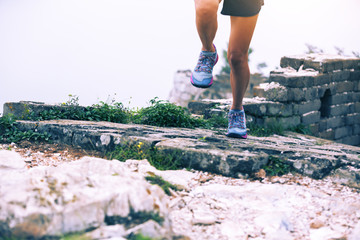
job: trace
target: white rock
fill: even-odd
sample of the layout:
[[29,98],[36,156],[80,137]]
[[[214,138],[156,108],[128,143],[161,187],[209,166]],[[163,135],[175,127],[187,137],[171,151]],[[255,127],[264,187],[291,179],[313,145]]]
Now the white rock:
[[360,223],[359,221],[348,237],[348,240],[360,240]]
[[91,238],[92,239],[103,239],[119,237],[127,235],[126,234],[126,230],[123,225],[118,224],[116,225],[106,226],[102,226],[86,234],[86,236]]
[[9,169],[25,169],[26,167],[26,165],[24,159],[17,153],[13,151],[4,150],[0,150],[0,169]]
[[234,240],[241,239],[245,239],[246,235],[242,228],[242,227],[239,226],[239,223],[236,223],[232,221],[226,221],[222,223],[221,224],[221,231],[222,235],[226,236],[228,240]]
[[155,212],[164,218],[164,226],[169,232],[170,226],[168,215],[168,199],[161,188],[146,182],[142,175],[131,172],[120,162],[116,160],[112,161],[96,158],[86,157],[80,160],[62,164],[58,167],[39,167],[28,170],[14,170],[4,171],[0,176],[0,221],[7,222],[9,228],[25,235],[40,237],[45,235],[58,236],[70,232],[82,231],[93,227],[97,228],[104,224],[105,216],[115,216],[126,217],[132,212]]
[[150,165],[150,164],[147,159],[139,161],[140,160],[128,160],[125,162],[126,166],[130,167],[134,172],[138,172],[146,176],[150,174],[153,174],[162,177],[164,180],[169,182],[177,186],[181,189],[189,190],[190,188],[189,186],[190,184],[196,176],[196,174],[188,171],[182,170],[173,170],[161,171]]
[[165,229],[162,227],[156,222],[152,220],[149,220],[149,221],[130,229],[126,232],[126,235],[129,235],[130,233],[139,234],[139,233],[143,235],[144,236],[152,238],[159,238],[157,239],[164,238],[169,238],[169,233],[163,230]]
[[266,234],[267,235],[271,234],[272,236],[275,233],[288,231],[292,231],[293,230],[293,226],[292,225],[288,219],[285,212],[280,212],[275,209],[273,210],[269,210],[271,209],[265,210],[264,208],[264,212],[254,219],[254,223],[258,226],[262,228],[262,232]]
[[311,229],[310,232],[310,239],[313,240],[325,240],[342,238],[343,236],[343,234],[342,233],[336,232],[329,227],[321,227],[323,228],[315,229]]
[[195,224],[204,225],[208,225],[215,224],[217,220],[217,217],[212,214],[208,210],[207,212],[203,211],[194,211],[193,219],[192,220],[192,224],[197,225]]

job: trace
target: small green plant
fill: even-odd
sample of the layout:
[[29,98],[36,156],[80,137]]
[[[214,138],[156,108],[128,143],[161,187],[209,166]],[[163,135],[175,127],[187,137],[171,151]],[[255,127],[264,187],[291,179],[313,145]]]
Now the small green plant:
[[70,233],[72,234],[67,234],[60,238],[60,240],[91,240],[92,238],[88,236],[84,235],[84,233]]
[[129,240],[157,240],[159,239],[150,238],[152,237],[143,236],[143,235],[139,233],[137,234],[131,234],[126,238]]
[[64,119],[78,120],[93,121],[105,121],[119,123],[127,123],[130,121],[131,113],[129,110],[124,107],[122,103],[115,103],[109,104],[102,102],[95,104],[91,106],[85,107],[78,106],[75,100],[71,102],[70,100],[71,104],[64,104],[65,106],[61,108],[58,107],[54,107],[49,110],[41,111],[36,117],[34,114],[30,114],[27,119],[39,121],[45,120]]
[[152,184],[160,186],[164,191],[167,195],[171,196],[171,193],[169,189],[171,189],[175,191],[178,191],[178,187],[177,186],[170,183],[164,180],[161,176],[154,175],[152,176],[146,176],[145,179]]
[[146,212],[142,211],[138,212],[135,212],[133,208],[130,208],[130,212],[127,217],[126,215],[125,217],[119,216],[105,216],[104,222],[108,225],[124,224],[126,228],[127,228],[131,227],[135,225],[139,225],[150,220],[152,220],[162,225],[164,221],[164,218],[157,212]]
[[12,142],[16,143],[24,140],[31,141],[50,141],[51,137],[51,135],[47,133],[39,133],[35,131],[31,130],[23,131],[18,128],[16,122],[16,120],[13,115],[12,116],[11,114],[0,117],[0,142],[10,143]]
[[218,116],[215,116],[205,120],[203,120],[203,122],[201,126],[198,127],[200,127],[208,129],[213,129],[211,130],[218,129],[222,129],[227,128],[228,124],[228,118],[220,115],[216,115]]
[[151,125],[155,126],[168,127],[177,127],[192,128],[200,126],[202,124],[201,120],[195,118],[190,115],[185,108],[176,105],[166,101],[160,100],[156,97],[150,101],[151,106],[144,108],[140,109],[137,114],[134,115],[134,121],[135,123]]
[[117,146],[114,151],[111,152],[106,155],[110,159],[116,159],[120,161],[125,161],[129,159],[141,160],[146,159],[150,156],[150,153],[147,147],[146,149],[144,145],[142,142],[129,141],[127,141]]
[[63,103],[63,105],[72,106],[79,106],[79,96],[70,94],[68,95],[69,99],[66,103]]
[[227,119],[222,116],[217,116],[207,119],[192,116],[189,112],[187,108],[182,107],[164,100],[160,100],[156,97],[150,101],[151,106],[135,110],[131,110],[127,108],[121,103],[113,101],[110,104],[103,102],[86,107],[79,106],[79,98],[75,95],[69,95],[70,99],[60,107],[56,106],[35,114],[34,112],[29,111],[25,119],[37,121],[63,119],[77,120],[94,121],[105,121],[119,123],[131,123],[143,124],[162,127],[204,128],[209,129],[213,129],[226,128],[227,124]]
[[114,151],[108,153],[107,156],[108,159],[116,159],[120,161],[125,161],[129,159],[142,160],[147,159],[151,165],[160,170],[173,170],[180,169],[181,167],[180,159],[182,155],[181,150],[176,150],[169,152],[160,151],[154,146],[149,146],[141,142],[131,141],[127,141],[117,146]]
[[283,126],[279,123],[275,123],[269,124],[266,126],[259,125],[254,123],[249,123],[248,126],[249,130],[250,128],[249,135],[260,137],[265,137],[270,136],[275,134],[279,135],[283,135],[284,134],[284,130]]
[[281,176],[290,172],[291,168],[291,166],[283,160],[279,158],[273,156],[269,156],[269,160],[268,164],[264,167],[264,171],[265,170],[267,175],[272,176]]
[[161,240],[158,238],[153,238],[145,236],[140,233],[136,233],[138,234],[130,234],[127,238],[127,239],[132,240]]
[[288,129],[288,130],[299,133],[307,135],[312,135],[311,131],[310,131],[309,127],[302,124],[300,124],[296,126]]

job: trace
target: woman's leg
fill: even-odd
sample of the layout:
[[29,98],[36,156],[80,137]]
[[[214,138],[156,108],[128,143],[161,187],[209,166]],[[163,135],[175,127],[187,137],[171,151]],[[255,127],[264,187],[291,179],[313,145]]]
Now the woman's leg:
[[243,99],[250,80],[250,74],[248,62],[248,51],[255,27],[257,22],[258,14],[250,17],[239,17],[231,16],[231,28],[228,51],[228,58],[231,69],[230,81],[232,89],[233,99],[232,109],[242,110]]
[[217,13],[219,4],[221,0],[195,0],[196,16],[196,25],[200,39],[202,43],[202,50],[199,57],[198,62],[194,70],[190,79],[191,84],[196,87],[201,88],[206,88],[210,87],[213,83],[213,77],[212,73],[214,66],[218,60],[218,55],[215,47],[213,43],[217,30],[218,25],[217,22]]
[[196,25],[199,36],[202,43],[202,51],[214,52],[215,50],[213,43],[217,30],[218,25],[217,20],[217,13],[220,1],[222,0],[195,0],[196,20]]

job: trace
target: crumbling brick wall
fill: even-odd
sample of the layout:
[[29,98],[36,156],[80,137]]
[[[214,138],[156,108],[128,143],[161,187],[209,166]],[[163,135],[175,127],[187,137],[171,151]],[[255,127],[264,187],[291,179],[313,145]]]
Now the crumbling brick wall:
[[[309,127],[311,131],[315,136],[343,143],[354,145],[360,145],[360,60],[359,58],[319,54],[308,54],[296,56],[283,57],[280,64],[281,68],[271,72],[268,83],[261,84],[254,89],[256,98],[244,99],[244,108],[247,115],[247,120],[260,125],[267,125],[276,123],[280,123],[284,128],[294,127],[301,124]],[[205,101],[202,102],[208,106],[202,107],[194,102],[189,104],[189,108],[193,113],[201,114],[200,108],[209,117],[224,109],[227,111],[232,101],[228,100],[223,102]],[[220,102],[220,107],[213,107]]]
[[274,71],[270,73],[269,83],[260,85],[257,89],[258,94],[269,101],[284,104],[284,109],[291,109],[287,112],[279,113],[277,118],[288,118],[292,109],[292,117],[298,123],[309,126],[313,134],[322,138],[333,140],[344,143],[356,145],[360,145],[360,59],[356,58],[318,54],[310,54],[301,56],[285,57],[281,58],[280,70]]

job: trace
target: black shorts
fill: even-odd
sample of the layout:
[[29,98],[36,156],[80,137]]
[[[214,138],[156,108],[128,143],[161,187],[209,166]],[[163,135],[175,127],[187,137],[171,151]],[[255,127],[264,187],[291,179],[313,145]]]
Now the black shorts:
[[264,4],[264,0],[224,0],[223,7],[221,14],[226,15],[234,16],[247,17],[253,16],[259,13],[261,8]]

